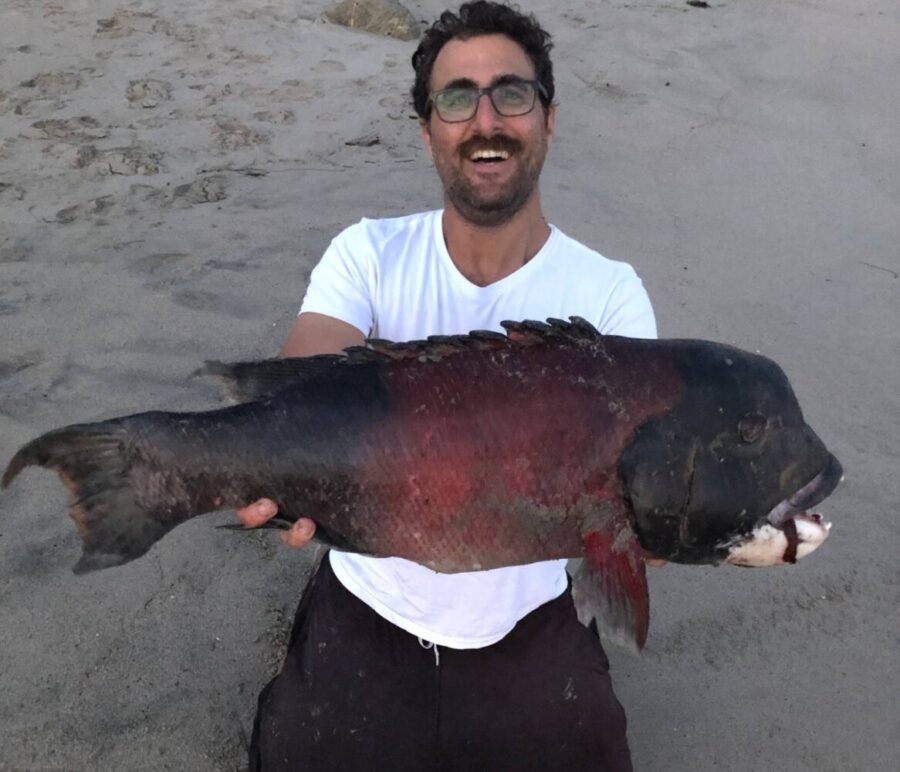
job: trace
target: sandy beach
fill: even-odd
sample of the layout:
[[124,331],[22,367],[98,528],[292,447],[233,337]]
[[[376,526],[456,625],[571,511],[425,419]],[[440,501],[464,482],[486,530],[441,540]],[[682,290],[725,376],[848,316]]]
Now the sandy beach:
[[[843,463],[847,479],[823,509],[835,527],[819,553],[793,567],[754,571],[669,565],[651,572],[652,630],[643,656],[610,651],[617,692],[627,711],[636,771],[892,772],[900,762],[900,650],[897,633],[900,472],[900,95],[897,89],[900,11],[890,0],[683,3],[522,0],[554,36],[558,103],[557,135],[542,178],[543,207],[554,224],[605,254],[634,265],[655,303],[661,336],[709,338],[764,353],[784,365],[811,424]],[[273,355],[293,322],[312,267],[336,232],[363,217],[393,216],[441,205],[440,185],[423,149],[408,95],[415,44],[322,21],[325,2],[262,0],[58,0],[0,0],[0,469],[21,444],[51,427],[154,409],[195,410],[220,405],[217,389],[190,374],[206,359],[239,360]],[[270,532],[239,535],[213,527],[233,519],[219,514],[182,525],[143,558],[121,568],[73,577],[80,548],[57,476],[34,469],[0,494],[0,770],[242,770],[258,691],[277,669],[293,611],[318,551],[285,549]],[[425,0],[404,3],[423,29],[446,5]]]

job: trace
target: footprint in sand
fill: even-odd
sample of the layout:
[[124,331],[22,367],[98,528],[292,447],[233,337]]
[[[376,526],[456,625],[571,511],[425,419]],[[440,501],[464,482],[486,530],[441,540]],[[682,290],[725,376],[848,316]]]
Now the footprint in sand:
[[108,136],[109,130],[102,126],[95,118],[86,115],[63,119],[49,119],[37,121],[31,124],[30,130],[23,135],[29,138],[38,139],[68,140],[72,141],[104,138]]
[[0,116],[14,109],[17,103],[8,92],[0,89]]
[[257,317],[259,313],[258,304],[229,294],[220,295],[206,290],[194,289],[183,289],[172,294],[172,300],[177,304],[196,311],[209,312],[231,318],[244,319]]
[[147,176],[159,174],[161,167],[162,153],[147,143],[135,143],[130,146],[100,150],[92,144],[70,145],[61,145],[49,147],[47,152],[60,158],[72,168],[89,169],[102,176]]
[[79,73],[70,71],[56,70],[54,71],[40,73],[31,78],[20,83],[21,88],[32,90],[30,95],[34,98],[42,99],[55,98],[69,93],[79,88],[83,82]]
[[61,224],[69,224],[87,219],[93,219],[112,208],[115,202],[113,195],[107,195],[92,199],[87,202],[60,209],[56,214],[55,219],[51,221]]
[[190,253],[172,252],[166,252],[144,256],[133,261],[126,267],[128,273],[144,278],[155,278],[180,271],[180,267],[184,260],[190,257]]
[[412,119],[419,119],[415,113],[410,111],[409,106],[405,99],[395,96],[385,96],[378,100],[379,106],[385,109],[387,117],[393,120]]
[[27,262],[35,255],[35,251],[34,247],[26,243],[20,241],[14,244],[0,248],[0,264],[19,263]]
[[278,109],[274,110],[265,110],[254,113],[253,117],[258,121],[277,125],[284,124],[292,124],[296,122],[296,118],[293,111],[286,109]]
[[173,192],[173,201],[178,201],[190,204],[198,204],[218,202],[227,199],[227,181],[224,175],[213,175],[199,178],[192,182],[176,186]]
[[603,70],[596,67],[591,63],[581,62],[576,62],[572,68],[574,74],[579,81],[602,98],[617,101],[626,101],[641,104],[648,102],[646,95],[638,92],[629,92],[609,81],[607,73]]
[[234,94],[234,88],[230,83],[220,87],[210,84],[195,84],[188,86],[189,89],[203,92],[204,105],[208,106],[212,106],[229,97]]
[[271,100],[280,101],[304,101],[315,98],[322,95],[321,89],[311,84],[301,80],[291,79],[282,82],[280,86],[268,92],[268,96]]
[[24,283],[12,282],[7,282],[0,289],[0,316],[6,316],[16,314],[25,306],[31,303],[32,297],[24,285]]
[[90,144],[84,144],[73,147],[68,147],[64,149],[60,155],[63,161],[73,168],[82,169],[90,166],[97,159],[99,152],[95,146]]
[[[26,192],[24,188],[18,185],[11,183],[0,181],[0,202],[5,201],[15,202],[24,200]],[[11,262],[3,259],[4,252],[0,249],[0,262]],[[0,154],[0,158],[3,158],[2,154]]]
[[117,9],[112,16],[98,19],[94,36],[99,39],[115,39],[129,36],[136,32],[144,34],[160,34],[170,37],[179,42],[194,42],[200,35],[200,31],[196,26],[189,24],[179,26],[159,17],[153,12],[141,12],[124,9]]
[[24,370],[42,362],[45,358],[38,352],[30,352],[22,355],[10,356],[0,359],[0,382]]
[[172,88],[168,82],[152,79],[131,80],[126,91],[126,97],[130,107],[149,108],[155,108],[161,103],[170,99]]
[[244,62],[254,64],[260,64],[270,61],[271,56],[266,54],[257,54],[249,53],[235,46],[227,46],[222,49],[225,54],[224,59],[226,65],[238,62]]
[[129,36],[135,32],[169,34],[171,30],[169,23],[157,17],[154,13],[132,11],[124,9],[118,9],[109,17],[98,19],[95,37],[113,39]]
[[236,150],[242,148],[252,147],[270,142],[268,135],[251,128],[236,119],[224,118],[218,118],[212,133],[212,145],[218,149],[227,150]]
[[136,184],[131,186],[130,191],[131,196],[140,198],[144,201],[162,208],[172,207],[182,209],[201,204],[220,202],[227,198],[228,182],[225,175],[214,174],[197,178],[191,182],[178,185],[173,188],[160,188],[147,185]]
[[234,88],[227,87],[227,94],[224,88],[220,93],[207,95],[207,104],[212,104],[224,97],[231,96],[235,93],[243,101],[261,105],[268,105],[274,102],[293,102],[306,101],[323,95],[323,90],[317,86],[301,80],[292,79],[283,82],[277,87],[273,89],[268,87],[257,85],[252,86],[241,83],[233,84]]
[[211,259],[204,262],[202,268],[209,271],[228,271],[240,273],[256,270],[256,266],[248,263],[246,260],[233,260]]
[[342,73],[346,71],[346,65],[341,61],[329,59],[323,59],[313,67],[313,72],[320,73]]
[[150,291],[163,292],[171,292],[174,288],[182,291],[187,283],[204,278],[211,270],[203,266],[198,266],[192,263],[193,255],[188,253],[171,252],[148,255],[134,261],[126,267],[126,271],[131,275],[144,280],[144,287]]
[[45,355],[37,350],[18,355],[8,355],[0,359],[0,414],[17,417],[31,413],[34,403],[41,398],[36,392],[42,392],[44,384],[37,385],[39,370],[31,374],[25,371],[44,363]]
[[94,67],[84,67],[79,72],[71,71],[57,70],[39,73],[33,77],[19,83],[19,94],[17,98],[12,98],[10,106],[16,115],[27,115],[30,111],[32,103],[52,102],[56,109],[61,109],[67,104],[63,98],[80,88],[83,82],[83,74],[91,75],[97,72]]
[[218,297],[213,293],[201,290],[196,290],[185,289],[176,292],[172,294],[173,301],[180,305],[196,310],[218,310],[222,305]]

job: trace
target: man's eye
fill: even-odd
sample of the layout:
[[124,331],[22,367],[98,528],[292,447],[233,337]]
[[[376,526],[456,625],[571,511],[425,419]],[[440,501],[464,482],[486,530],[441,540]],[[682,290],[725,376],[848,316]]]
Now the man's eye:
[[466,89],[454,89],[443,92],[440,97],[440,106],[449,110],[466,108],[471,104],[472,96],[471,91]]
[[523,84],[513,83],[501,85],[496,95],[504,104],[520,104],[528,101],[529,95],[529,87]]

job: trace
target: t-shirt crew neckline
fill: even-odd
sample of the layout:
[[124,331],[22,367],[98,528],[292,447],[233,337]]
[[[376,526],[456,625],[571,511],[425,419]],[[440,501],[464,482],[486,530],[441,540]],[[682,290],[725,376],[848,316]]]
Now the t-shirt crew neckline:
[[531,273],[539,269],[541,263],[553,249],[553,245],[559,237],[559,230],[552,224],[548,224],[550,235],[535,255],[522,266],[507,276],[486,286],[481,286],[473,283],[461,273],[449,254],[443,234],[442,221],[443,210],[435,210],[432,217],[432,236],[437,253],[456,286],[468,297],[491,298],[499,295],[523,281],[527,280]]

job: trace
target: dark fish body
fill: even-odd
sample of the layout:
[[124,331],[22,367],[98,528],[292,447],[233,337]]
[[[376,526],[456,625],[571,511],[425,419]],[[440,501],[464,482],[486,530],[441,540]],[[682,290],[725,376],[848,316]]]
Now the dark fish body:
[[148,413],[51,431],[20,449],[2,478],[4,487],[28,464],[56,469],[74,497],[70,510],[85,546],[77,572],[112,566],[138,557],[175,525],[205,512],[241,506],[263,496],[277,501],[282,519],[314,518],[318,536],[342,549],[410,559],[442,572],[472,571],[562,557],[585,557],[575,589],[582,617],[599,616],[607,627],[642,646],[647,626],[647,597],[641,549],[675,562],[762,565],[793,561],[825,541],[828,525],[802,511],[827,497],[842,476],[839,464],[807,425],[783,371],[764,357],[705,341],[654,341],[602,336],[583,320],[505,323],[508,335],[481,333],[400,344],[377,341],[337,356],[210,366],[232,386],[242,404],[204,413]]

